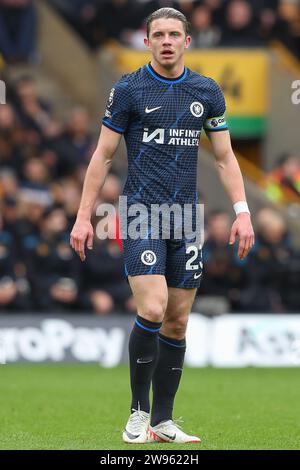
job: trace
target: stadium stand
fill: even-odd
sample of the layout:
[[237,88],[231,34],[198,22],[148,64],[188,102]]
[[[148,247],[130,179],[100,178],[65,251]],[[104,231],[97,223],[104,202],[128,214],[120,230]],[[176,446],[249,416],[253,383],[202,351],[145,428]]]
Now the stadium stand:
[[75,1],[61,0],[48,0],[64,17],[84,39],[93,50],[108,40],[115,39],[133,47],[142,47],[142,40],[145,27],[145,19],[150,12],[164,6],[170,6],[182,10],[188,18],[192,26],[192,34],[195,47],[213,47],[217,46],[244,47],[262,46],[275,39],[282,41],[291,51],[300,57],[300,21],[299,4],[291,0],[194,0],[114,0],[110,1],[102,0],[79,0]]

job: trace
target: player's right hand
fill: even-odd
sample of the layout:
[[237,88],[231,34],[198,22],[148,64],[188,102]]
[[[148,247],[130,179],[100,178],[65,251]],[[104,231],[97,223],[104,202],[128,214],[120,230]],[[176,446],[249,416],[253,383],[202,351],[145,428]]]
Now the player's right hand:
[[77,219],[72,230],[70,237],[70,243],[72,247],[79,256],[82,262],[86,260],[85,252],[85,244],[87,241],[87,248],[92,250],[93,246],[93,241],[94,233],[92,225],[90,221]]

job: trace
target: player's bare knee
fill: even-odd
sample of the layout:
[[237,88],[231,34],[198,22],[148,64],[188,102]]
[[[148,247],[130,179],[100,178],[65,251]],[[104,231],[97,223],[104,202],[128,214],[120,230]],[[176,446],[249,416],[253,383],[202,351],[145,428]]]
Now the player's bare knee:
[[171,338],[174,338],[179,340],[184,338],[186,333],[187,325],[188,321],[188,317],[182,316],[184,317],[175,317],[169,318],[164,320],[161,331],[162,333],[163,334]]
[[164,317],[165,311],[165,303],[163,302],[159,302],[155,301],[157,302],[152,302],[144,306],[142,310],[139,313],[142,317],[150,321],[155,322],[162,322]]
[[191,303],[190,299],[186,300],[180,301],[173,307],[173,311],[171,312],[171,316],[182,319],[183,318],[189,314],[191,309]]

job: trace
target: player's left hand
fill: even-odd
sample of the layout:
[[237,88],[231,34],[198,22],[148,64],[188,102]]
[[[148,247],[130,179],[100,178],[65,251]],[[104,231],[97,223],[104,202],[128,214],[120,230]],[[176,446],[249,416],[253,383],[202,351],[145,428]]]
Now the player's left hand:
[[239,237],[238,255],[241,260],[245,259],[254,244],[254,233],[251,221],[250,215],[245,212],[238,214],[238,215],[235,221],[232,226],[230,236],[229,244],[234,244],[237,236]]

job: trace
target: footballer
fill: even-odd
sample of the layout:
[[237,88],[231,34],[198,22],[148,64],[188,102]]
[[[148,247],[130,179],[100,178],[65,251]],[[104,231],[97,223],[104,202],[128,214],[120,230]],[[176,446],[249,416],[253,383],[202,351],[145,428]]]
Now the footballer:
[[[238,254],[242,260],[246,257],[254,243],[254,235],[240,168],[231,146],[230,136],[225,116],[225,100],[220,87],[214,80],[199,74],[186,67],[184,63],[184,53],[191,43],[186,16],[172,8],[161,8],[150,15],[147,20],[147,36],[144,41],[151,54],[151,61],[132,73],[123,76],[112,88],[105,113],[98,143],[86,173],[81,201],[76,221],[71,234],[71,244],[83,261],[85,257],[85,242],[90,250],[93,242],[92,212],[98,192],[103,185],[114,155],[123,134],[126,142],[128,158],[128,175],[124,190],[128,205],[140,204],[149,209],[153,204],[160,205],[164,204],[190,208],[190,217],[194,220],[198,197],[196,185],[198,150],[201,130],[205,130],[210,139],[218,172],[235,210],[236,218],[232,226],[229,243],[233,244],[239,237]],[[132,397],[129,417],[123,433],[123,440],[127,443],[144,443],[153,441],[180,443],[201,442],[200,437],[186,434],[173,419],[174,401],[181,379],[186,347],[185,335],[190,311],[201,280],[202,268],[201,245],[185,234],[179,237],[171,231],[169,238],[163,237],[163,230],[158,230],[159,237],[151,236],[155,227],[150,222],[145,235],[139,238],[127,237],[123,239],[125,272],[136,302],[137,314],[129,342],[130,376]],[[151,385],[153,393],[152,408],[149,399]]]

